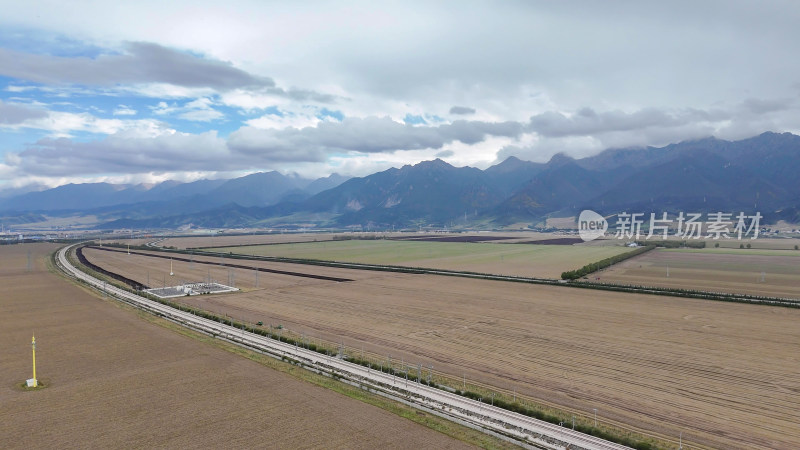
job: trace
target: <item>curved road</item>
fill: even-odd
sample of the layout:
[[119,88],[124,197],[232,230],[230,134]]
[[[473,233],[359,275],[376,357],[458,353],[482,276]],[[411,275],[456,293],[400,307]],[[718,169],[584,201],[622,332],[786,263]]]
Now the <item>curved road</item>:
[[285,356],[293,359],[316,370],[342,377],[377,391],[442,412],[453,417],[502,434],[514,436],[524,442],[540,447],[556,449],[562,448],[596,450],[630,448],[563,427],[499,408],[446,391],[408,381],[403,378],[370,369],[366,367],[298,347],[178,310],[105,283],[81,271],[70,263],[65,254],[77,244],[59,249],[56,260],[59,266],[69,275],[137,307],[180,323],[186,326],[230,340],[278,356]]

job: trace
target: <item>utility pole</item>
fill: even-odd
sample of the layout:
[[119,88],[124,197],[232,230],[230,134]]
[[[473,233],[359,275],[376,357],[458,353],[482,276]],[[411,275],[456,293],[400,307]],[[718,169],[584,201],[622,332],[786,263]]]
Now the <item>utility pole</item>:
[[32,350],[33,370],[32,383],[32,387],[38,387],[38,382],[36,376],[36,365],[35,352],[36,346],[35,339],[35,335],[33,335],[32,338]]
[[594,414],[594,426],[597,427],[597,408],[593,408]]

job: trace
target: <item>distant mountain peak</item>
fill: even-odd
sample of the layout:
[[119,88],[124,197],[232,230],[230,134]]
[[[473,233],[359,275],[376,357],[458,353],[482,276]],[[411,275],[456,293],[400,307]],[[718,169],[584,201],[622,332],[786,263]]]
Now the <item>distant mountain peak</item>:
[[421,161],[413,167],[422,167],[420,168],[429,167],[443,167],[450,168],[455,167],[439,158],[433,159],[435,160]]
[[414,170],[429,170],[434,169],[445,170],[454,169],[455,167],[446,162],[439,158],[432,160],[420,161],[419,163],[412,165],[404,165],[401,170],[405,171]]
[[518,157],[511,155],[501,162],[491,167],[493,170],[500,171],[507,171],[511,170],[531,164],[530,162],[521,160]]
[[575,159],[569,156],[562,152],[558,152],[552,156],[547,165],[554,166],[558,166],[566,164],[575,163]]
[[522,160],[515,156],[511,155],[512,156],[507,157],[504,161],[497,165],[512,164],[517,164],[523,162]]

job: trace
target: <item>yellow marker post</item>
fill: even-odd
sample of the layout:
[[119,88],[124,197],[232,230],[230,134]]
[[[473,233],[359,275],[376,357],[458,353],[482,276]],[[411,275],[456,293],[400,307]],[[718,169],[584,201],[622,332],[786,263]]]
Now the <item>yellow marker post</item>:
[[33,387],[37,387],[38,383],[36,377],[36,367],[35,350],[36,346],[35,341],[35,334],[32,338],[32,345],[33,367],[33,374],[32,381]]

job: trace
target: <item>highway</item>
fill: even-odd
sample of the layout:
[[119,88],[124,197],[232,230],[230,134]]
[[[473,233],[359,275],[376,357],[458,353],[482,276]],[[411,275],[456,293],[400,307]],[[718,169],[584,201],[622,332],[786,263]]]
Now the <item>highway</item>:
[[443,390],[431,387],[378,371],[340,359],[335,356],[328,356],[309,350],[181,311],[108,284],[83,272],[71,264],[66,254],[79,243],[59,249],[56,259],[58,266],[67,274],[105,292],[118,299],[159,316],[164,317],[191,328],[280,357],[287,357],[314,370],[336,376],[370,389],[438,412],[507,436],[512,436],[531,446],[550,449],[627,449],[627,447],[563,427],[499,408]]

